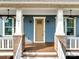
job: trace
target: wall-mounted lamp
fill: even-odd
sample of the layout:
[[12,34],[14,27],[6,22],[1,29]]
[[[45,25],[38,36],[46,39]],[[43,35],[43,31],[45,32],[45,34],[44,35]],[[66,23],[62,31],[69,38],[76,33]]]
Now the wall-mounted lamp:
[[32,23],[32,20],[29,20],[29,23]]
[[70,10],[70,14],[69,17],[72,18],[73,17],[72,14],[72,10]]
[[48,23],[49,23],[49,20],[45,21]]

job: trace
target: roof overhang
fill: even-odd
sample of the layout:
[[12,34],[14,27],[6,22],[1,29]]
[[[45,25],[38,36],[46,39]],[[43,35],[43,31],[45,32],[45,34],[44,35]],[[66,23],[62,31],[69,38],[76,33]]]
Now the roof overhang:
[[5,7],[8,8],[6,7],[11,8],[79,8],[79,2],[0,2],[0,7]]

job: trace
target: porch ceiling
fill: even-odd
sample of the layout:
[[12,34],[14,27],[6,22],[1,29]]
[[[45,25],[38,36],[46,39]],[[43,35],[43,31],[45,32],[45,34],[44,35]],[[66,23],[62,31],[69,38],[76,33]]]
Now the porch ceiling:
[[19,3],[9,3],[11,2],[7,3],[9,2],[5,3],[1,3],[0,1],[0,7],[1,7],[5,8],[3,7],[8,8],[79,8],[79,3],[74,3],[76,2],[72,3],[66,3],[68,2],[64,3],[59,2],[61,3],[54,2],[56,3],[52,2],[44,2],[46,3],[42,2],[41,3],[39,2],[32,2],[34,3],[30,2],[27,2],[23,3],[25,2]]

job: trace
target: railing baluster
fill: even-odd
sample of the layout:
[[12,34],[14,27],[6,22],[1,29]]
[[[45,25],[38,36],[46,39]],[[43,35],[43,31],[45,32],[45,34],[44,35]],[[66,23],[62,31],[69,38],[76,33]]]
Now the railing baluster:
[[77,49],[77,39],[75,39],[75,49]]
[[78,48],[79,50],[79,39],[77,44]]
[[4,40],[2,40],[2,49],[4,49]]
[[[78,50],[79,48],[79,37],[67,37],[67,41],[71,40],[70,41],[69,47],[67,46],[68,51],[69,50],[73,49],[74,50]],[[67,43],[67,45],[68,45],[68,44]]]
[[13,46],[11,45],[13,45],[13,41],[12,37],[0,37],[0,50],[13,50]]
[[1,43],[2,43],[0,39],[0,49],[1,47]]
[[7,48],[9,48],[9,40],[7,40]]
[[72,47],[71,43],[72,45],[71,40],[70,38],[70,40],[70,50]]

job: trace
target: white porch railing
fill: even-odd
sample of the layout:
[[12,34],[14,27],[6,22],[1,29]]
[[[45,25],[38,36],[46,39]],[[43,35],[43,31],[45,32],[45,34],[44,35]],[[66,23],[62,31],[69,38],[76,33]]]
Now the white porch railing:
[[0,37],[0,50],[13,50],[13,38],[11,37],[5,36],[7,37]]
[[67,50],[79,50],[79,37],[69,37],[71,36],[67,37]]

